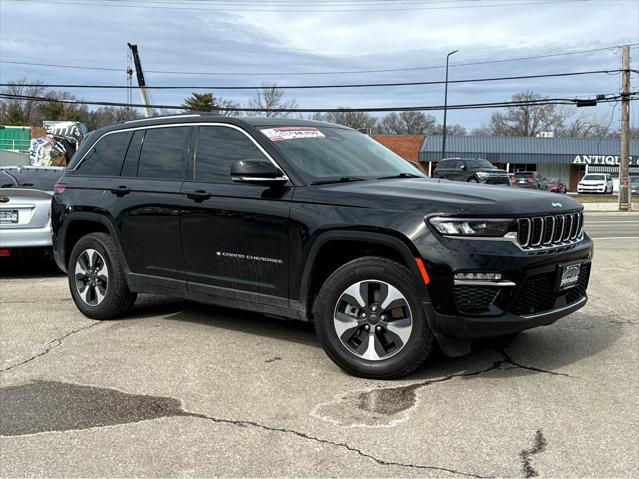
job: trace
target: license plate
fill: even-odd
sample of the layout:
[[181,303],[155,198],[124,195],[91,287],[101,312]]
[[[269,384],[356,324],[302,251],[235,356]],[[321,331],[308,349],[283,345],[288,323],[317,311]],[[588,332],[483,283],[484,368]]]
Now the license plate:
[[559,266],[559,279],[558,290],[560,291],[568,289],[574,287],[578,283],[580,275],[581,267],[581,263],[576,264],[562,265]]
[[18,210],[0,210],[0,224],[13,224],[18,223]]

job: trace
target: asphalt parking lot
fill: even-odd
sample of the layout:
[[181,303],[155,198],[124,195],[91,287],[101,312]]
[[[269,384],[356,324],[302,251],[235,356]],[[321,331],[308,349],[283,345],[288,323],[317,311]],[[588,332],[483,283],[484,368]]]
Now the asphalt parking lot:
[[2,476],[172,476],[507,477],[635,477],[639,476],[639,297],[639,216],[587,215],[586,228],[594,236],[596,249],[587,307],[551,326],[528,331],[513,338],[476,342],[471,355],[451,360],[438,355],[405,380],[389,382],[357,379],[342,372],[326,357],[316,341],[312,325],[158,297],[141,297],[132,315],[122,320],[96,323],[80,315],[71,301],[65,277],[52,270],[4,270],[0,276],[0,455]]

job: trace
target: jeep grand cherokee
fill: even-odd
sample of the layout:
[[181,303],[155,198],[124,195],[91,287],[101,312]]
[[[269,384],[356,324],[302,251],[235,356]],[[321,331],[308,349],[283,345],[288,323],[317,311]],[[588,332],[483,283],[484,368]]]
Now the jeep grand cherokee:
[[401,377],[415,369],[428,357],[437,342],[447,355],[468,353],[471,338],[508,334],[553,322],[585,305],[593,244],[583,230],[582,207],[573,200],[546,193],[428,178],[400,157],[362,133],[334,124],[301,120],[229,118],[195,114],[139,120],[97,130],[77,152],[55,190],[52,215],[55,256],[59,266],[67,272],[71,294],[79,310],[92,319],[112,319],[126,314],[139,293],[163,294],[314,322],[318,338],[331,360],[352,374],[373,378]]

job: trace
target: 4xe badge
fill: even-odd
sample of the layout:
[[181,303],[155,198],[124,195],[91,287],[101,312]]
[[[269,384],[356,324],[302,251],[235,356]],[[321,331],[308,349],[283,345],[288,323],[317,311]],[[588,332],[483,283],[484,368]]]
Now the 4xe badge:
[[553,208],[561,208],[562,206],[562,204],[558,202],[552,202],[551,205]]

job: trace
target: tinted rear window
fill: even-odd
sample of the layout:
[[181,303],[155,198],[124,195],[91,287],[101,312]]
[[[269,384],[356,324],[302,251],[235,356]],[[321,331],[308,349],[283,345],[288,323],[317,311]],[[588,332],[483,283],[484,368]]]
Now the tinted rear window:
[[108,134],[104,136],[91,148],[78,167],[76,171],[81,175],[94,176],[119,176],[124,158],[132,136],[132,132],[128,131]]
[[535,177],[535,173],[533,172],[519,172],[514,175],[517,178],[524,178]]
[[585,175],[583,178],[583,180],[588,181],[603,181],[605,180],[605,176],[601,174],[591,174],[589,175]]
[[186,165],[189,152],[189,127],[168,127],[147,129],[143,142],[137,172],[138,178],[153,178],[171,180],[184,180]]

